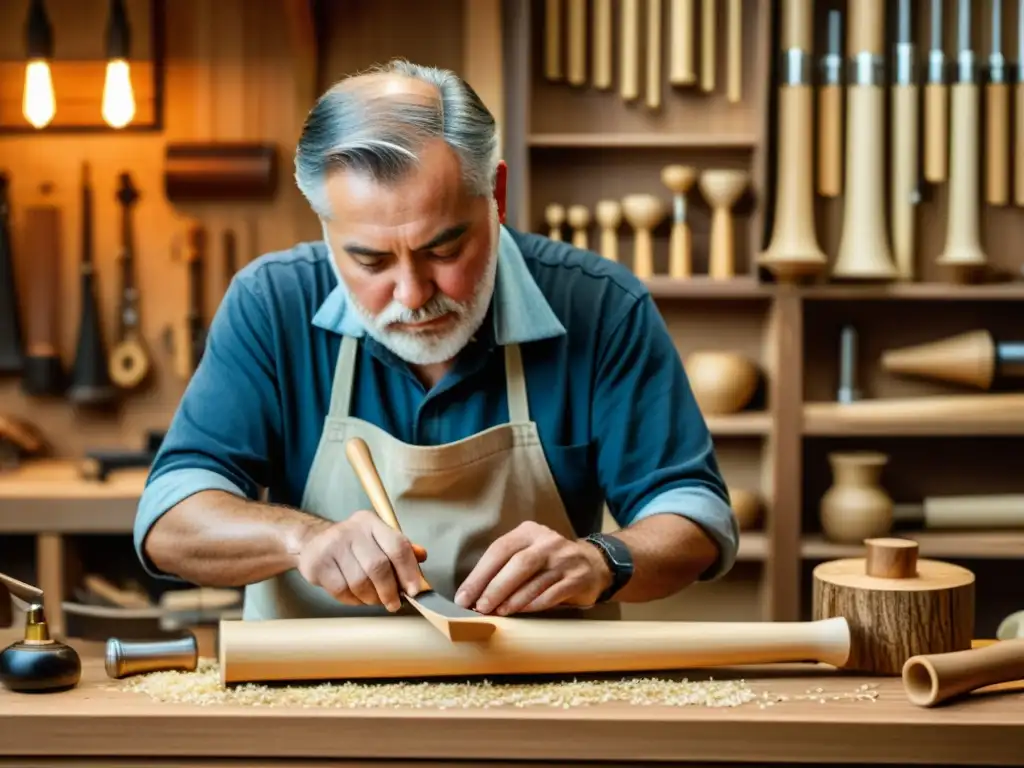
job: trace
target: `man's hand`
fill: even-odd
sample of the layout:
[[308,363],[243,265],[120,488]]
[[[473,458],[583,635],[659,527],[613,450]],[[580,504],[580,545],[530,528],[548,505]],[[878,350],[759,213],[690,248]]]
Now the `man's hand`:
[[612,576],[600,551],[588,542],[569,539],[538,523],[527,521],[492,543],[457,592],[455,599],[459,605],[484,613],[509,614],[541,611],[562,605],[587,607],[593,605],[604,590],[611,584]]
[[400,609],[400,590],[414,596],[419,591],[420,573],[417,563],[427,557],[423,549],[414,546],[404,535],[393,530],[370,511],[362,510],[342,522],[318,521],[301,543],[298,555],[298,570],[309,583],[323,588],[342,603],[350,605],[384,605],[392,613]]

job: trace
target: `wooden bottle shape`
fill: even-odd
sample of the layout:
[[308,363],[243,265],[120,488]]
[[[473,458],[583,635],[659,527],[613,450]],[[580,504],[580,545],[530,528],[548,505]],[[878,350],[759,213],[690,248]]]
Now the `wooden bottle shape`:
[[567,215],[567,222],[573,231],[572,238],[572,243],[576,248],[588,249],[588,237],[587,228],[590,223],[590,212],[585,206],[579,205],[573,205],[568,208]]
[[735,252],[733,219],[731,209],[749,183],[749,175],[746,171],[730,170],[712,170],[703,172],[698,183],[702,194],[712,207],[711,237],[709,263],[709,276],[714,279],[731,279],[735,277]]
[[562,228],[566,221],[566,212],[565,207],[560,204],[549,204],[545,210],[545,220],[549,228],[549,239],[556,241],[562,241]]
[[893,501],[880,484],[881,471],[889,459],[886,455],[874,452],[855,452],[845,453],[835,452],[828,455],[833,474],[833,484],[822,497],[820,504],[820,520],[823,532],[828,539],[837,542],[859,543],[867,538],[884,536],[891,530],[893,518]]
[[778,89],[778,135],[776,199],[771,242],[757,260],[780,281],[794,281],[802,277],[820,273],[825,268],[826,258],[817,241],[813,200],[813,139],[812,135],[813,87],[811,83],[810,56],[812,46],[813,0],[783,0],[783,48],[787,69]]
[[993,382],[996,365],[996,347],[991,334],[986,329],[957,335],[933,342],[887,351],[882,354],[882,368],[891,373],[936,379],[989,390]]
[[687,219],[687,196],[698,176],[698,171],[694,166],[668,165],[663,168],[661,174],[662,183],[673,193],[673,222],[669,246],[669,273],[672,278],[683,279],[692,277],[692,235]]
[[884,52],[884,0],[849,0],[848,50],[855,63],[847,89],[846,182],[841,239],[832,274],[836,278],[868,280],[888,280],[896,277],[887,231],[884,182],[885,136],[884,129],[885,93],[883,68],[879,65]]
[[633,194],[623,198],[622,207],[625,219],[635,230],[635,242],[633,260],[633,272],[637,277],[644,279],[652,277],[654,272],[654,265],[652,231],[666,216],[666,207],[659,197],[648,194]]
[[602,200],[595,205],[595,218],[601,230],[600,239],[600,251],[602,256],[610,261],[618,262],[618,230],[622,221],[622,206],[617,200]]
[[1024,678],[1024,639],[1008,639],[983,647],[945,653],[913,656],[906,661],[902,671],[904,689],[910,701],[919,706],[929,707],[985,686],[1016,681]]

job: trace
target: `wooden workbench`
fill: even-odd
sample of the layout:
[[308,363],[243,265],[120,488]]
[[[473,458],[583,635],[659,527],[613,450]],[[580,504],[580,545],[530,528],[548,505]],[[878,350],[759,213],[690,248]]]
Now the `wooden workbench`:
[[383,710],[267,709],[158,703],[143,694],[104,689],[119,683],[107,679],[93,644],[86,653],[82,683],[74,690],[59,694],[21,695],[0,689],[0,766],[277,766],[352,765],[373,758],[375,768],[400,765],[443,766],[467,759],[463,765],[560,765],[573,760],[575,765],[688,765],[721,762],[752,765],[812,762],[827,763],[1024,766],[1024,691],[1019,684],[1000,692],[979,693],[955,704],[933,709],[917,708],[907,702],[899,680],[847,676],[820,665],[788,665],[691,673],[690,677],[745,678],[755,690],[794,695],[819,687],[827,693],[849,693],[865,682],[879,685],[876,701],[783,702],[765,709],[755,703],[733,708],[678,708],[607,705],[559,710],[548,708],[468,710]]

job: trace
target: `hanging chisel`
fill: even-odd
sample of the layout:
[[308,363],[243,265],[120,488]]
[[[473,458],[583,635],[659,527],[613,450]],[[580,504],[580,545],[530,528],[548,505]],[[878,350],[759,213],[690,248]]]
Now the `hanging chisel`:
[[986,202],[991,205],[1006,205],[1009,201],[1009,93],[1006,64],[1002,51],[1002,0],[991,0],[990,51],[988,65],[988,77],[986,88]]
[[949,123],[947,72],[943,41],[943,0],[932,0],[930,24],[931,44],[928,58],[927,81],[924,87],[925,94],[924,105],[924,177],[929,183],[937,184],[946,181],[948,170],[948,121]]

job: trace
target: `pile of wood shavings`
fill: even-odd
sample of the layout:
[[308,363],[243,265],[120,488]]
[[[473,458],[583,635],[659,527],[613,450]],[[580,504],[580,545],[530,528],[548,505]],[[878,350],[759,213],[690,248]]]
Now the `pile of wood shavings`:
[[853,693],[833,694],[816,688],[800,696],[786,696],[754,692],[745,681],[685,680],[676,681],[645,678],[592,681],[564,681],[548,683],[496,683],[485,681],[462,683],[434,682],[358,683],[352,682],[278,686],[249,683],[226,687],[221,683],[217,663],[211,659],[202,659],[194,672],[155,672],[127,679],[112,689],[145,694],[157,702],[184,703],[203,706],[230,705],[274,707],[372,709],[387,708],[446,709],[471,709],[505,707],[521,708],[539,706],[566,709],[614,702],[642,706],[671,706],[735,707],[752,703],[765,707],[791,700],[873,700],[878,696],[865,685]]

